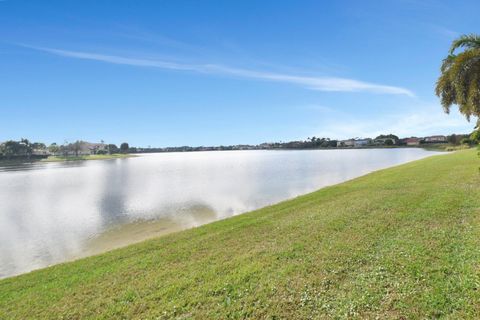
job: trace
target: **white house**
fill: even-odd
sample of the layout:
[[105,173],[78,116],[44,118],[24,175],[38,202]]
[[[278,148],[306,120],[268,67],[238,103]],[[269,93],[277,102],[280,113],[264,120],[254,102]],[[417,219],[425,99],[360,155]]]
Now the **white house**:
[[354,140],[354,146],[357,147],[361,147],[366,146],[372,144],[372,139],[366,138],[368,139],[360,139]]
[[355,140],[353,139],[347,139],[349,140],[345,140],[337,141],[337,147],[354,147],[355,143]]
[[433,136],[425,137],[424,140],[427,143],[445,143],[447,142],[447,138],[445,136],[441,135],[435,135],[437,136]]

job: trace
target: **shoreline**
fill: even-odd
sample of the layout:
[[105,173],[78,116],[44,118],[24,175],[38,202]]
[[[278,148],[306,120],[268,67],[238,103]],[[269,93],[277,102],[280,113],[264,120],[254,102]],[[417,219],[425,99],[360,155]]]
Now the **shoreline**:
[[137,155],[131,154],[112,154],[110,155],[95,155],[73,156],[64,157],[60,156],[50,156],[47,158],[41,160],[38,162],[57,162],[78,161],[103,160],[120,159],[128,158],[137,157]]
[[468,146],[445,144],[425,144],[418,146],[373,146],[351,147],[340,147],[318,148],[263,148],[241,149],[209,150],[178,150],[166,151],[144,152],[138,152],[135,154],[152,154],[175,153],[183,153],[206,152],[216,152],[239,151],[316,151],[323,150],[327,151],[338,150],[357,150],[392,149],[422,149],[430,151],[446,151],[448,152],[475,148],[475,146]]
[[55,156],[51,156],[27,159],[29,158],[4,159],[0,159],[0,166],[5,165],[9,165],[35,163],[64,162],[75,161],[105,160],[131,158],[151,154],[176,153],[208,152],[233,151],[315,151],[322,150],[326,151],[339,150],[351,150],[398,149],[423,149],[429,151],[449,152],[476,148],[474,146],[470,146],[443,144],[431,144],[433,145],[411,146],[377,146],[355,147],[316,148],[284,148],[262,149],[245,149],[223,150],[203,150],[169,151],[147,152],[141,152],[125,154],[99,155],[67,156],[69,157]]

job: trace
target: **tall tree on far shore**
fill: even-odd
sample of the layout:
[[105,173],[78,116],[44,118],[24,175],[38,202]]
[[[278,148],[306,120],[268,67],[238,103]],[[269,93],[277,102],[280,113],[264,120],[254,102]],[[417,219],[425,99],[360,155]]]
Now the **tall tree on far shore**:
[[81,150],[83,143],[83,142],[78,140],[68,146],[70,147],[70,148],[74,153],[77,158]]
[[55,156],[60,150],[60,148],[56,143],[52,143],[48,148],[48,151]]
[[121,144],[120,147],[120,151],[123,153],[128,153],[129,151],[129,144],[125,142]]
[[20,142],[24,150],[25,155],[29,158],[31,157],[33,150],[32,145],[28,139],[22,138]]
[[[471,116],[480,117],[480,36],[475,34],[464,35],[453,41],[448,55],[443,61],[441,68],[441,74],[437,81],[435,91],[436,95],[440,97],[443,108],[446,113],[449,113],[451,106],[455,104],[458,106],[460,112],[470,121]],[[479,128],[480,120],[477,120],[477,129]],[[458,49],[463,49],[460,53]]]
[[114,144],[108,144],[107,149],[109,154],[115,154],[119,152],[119,148]]

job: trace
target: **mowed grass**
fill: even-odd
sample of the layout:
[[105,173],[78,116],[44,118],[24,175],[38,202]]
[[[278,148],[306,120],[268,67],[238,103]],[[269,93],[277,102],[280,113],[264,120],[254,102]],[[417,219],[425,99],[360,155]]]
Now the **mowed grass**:
[[285,202],[225,220],[148,241],[104,254],[6,279],[0,282],[0,319],[130,319],[286,319],[335,318],[422,319],[426,318],[475,319],[480,317],[480,162],[474,149],[445,154],[380,171]]
[[40,160],[43,162],[55,162],[70,161],[91,160],[105,160],[110,159],[125,158],[134,157],[137,155],[127,154],[99,154],[95,155],[90,155],[68,156],[67,157],[61,156],[49,156],[48,158]]

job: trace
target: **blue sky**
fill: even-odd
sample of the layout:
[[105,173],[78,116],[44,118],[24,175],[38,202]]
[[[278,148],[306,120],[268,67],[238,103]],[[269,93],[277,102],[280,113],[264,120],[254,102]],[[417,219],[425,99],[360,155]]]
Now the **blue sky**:
[[471,132],[474,126],[459,115],[456,109],[449,115],[444,114],[433,91],[440,63],[453,39],[460,34],[478,32],[479,1],[400,0],[396,1],[162,1],[90,0],[66,1],[2,0],[0,4],[0,141],[27,137],[35,141],[56,142],[83,140],[119,143],[125,141],[138,146],[215,145],[303,139],[312,136],[337,138],[366,137],[389,132],[404,136]]

